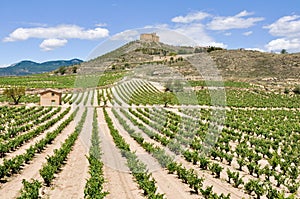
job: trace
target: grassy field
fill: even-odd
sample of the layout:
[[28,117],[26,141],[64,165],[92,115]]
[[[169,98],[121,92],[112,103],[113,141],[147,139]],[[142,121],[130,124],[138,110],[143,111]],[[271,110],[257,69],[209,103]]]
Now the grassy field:
[[108,85],[112,83],[121,78],[124,74],[124,72],[107,72],[97,75],[85,75],[87,76],[79,75],[56,75],[42,74],[30,76],[10,77],[0,77],[0,87],[6,87],[11,85],[18,86],[24,86],[27,88],[55,88],[59,89],[68,88],[73,88],[76,86],[76,82],[80,81],[93,82],[91,83],[83,84],[85,83],[79,84],[85,87],[90,85],[95,86],[103,86]]

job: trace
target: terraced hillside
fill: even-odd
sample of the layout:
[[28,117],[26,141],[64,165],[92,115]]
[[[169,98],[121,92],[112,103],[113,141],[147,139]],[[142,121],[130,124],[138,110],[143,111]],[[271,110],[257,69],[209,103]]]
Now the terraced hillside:
[[[214,64],[221,76],[226,80],[233,80],[253,82],[291,83],[299,83],[300,65],[300,58],[299,53],[285,54],[280,54],[241,49],[231,50],[223,49],[207,50],[211,48],[204,48],[200,51],[195,48],[191,47],[173,46],[161,43],[156,43],[137,41],[132,41],[110,52],[87,62],[82,63],[79,71],[88,73],[93,72],[102,72],[106,70],[131,69],[146,63],[154,66],[158,64],[163,64],[167,67],[171,67],[189,79],[203,79],[202,74],[206,70],[191,62],[188,57],[193,56],[200,60],[205,65],[209,65]],[[207,57],[210,59],[208,63]]]

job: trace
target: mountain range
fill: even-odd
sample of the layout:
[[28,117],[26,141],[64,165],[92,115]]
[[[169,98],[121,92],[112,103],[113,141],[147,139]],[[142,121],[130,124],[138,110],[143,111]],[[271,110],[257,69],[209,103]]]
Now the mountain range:
[[38,74],[53,71],[63,66],[70,66],[79,64],[83,62],[82,60],[78,59],[72,59],[70,60],[61,60],[49,61],[41,63],[39,63],[27,60],[22,61],[4,68],[0,68],[0,76],[20,76]]

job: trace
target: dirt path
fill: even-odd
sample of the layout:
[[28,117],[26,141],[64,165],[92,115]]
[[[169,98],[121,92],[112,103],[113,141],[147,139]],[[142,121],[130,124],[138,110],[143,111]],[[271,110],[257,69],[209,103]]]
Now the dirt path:
[[88,92],[87,90],[87,95],[84,97],[88,97],[88,98],[87,102],[85,106],[91,106],[91,102],[93,95],[93,90],[89,90]]
[[[18,155],[25,153],[28,148],[30,148],[30,146],[42,139],[46,137],[47,132],[50,132],[54,130],[65,120],[71,115],[72,111],[71,109],[70,112],[63,117],[63,119],[62,119],[56,123],[51,127],[43,132],[43,133],[38,136],[35,137],[29,141],[25,143],[21,146],[15,151],[12,151],[6,154],[5,159],[10,159]],[[53,119],[63,112],[67,108],[62,107],[61,111],[55,115],[45,122],[42,124],[44,124],[49,121]],[[3,162],[3,158],[0,159],[0,164],[4,163]],[[35,128],[38,126],[41,126],[41,124],[38,124]],[[26,133],[28,133],[27,131]]]
[[68,159],[66,165],[62,168],[63,170],[59,173],[57,178],[53,182],[53,186],[45,191],[45,196],[51,198],[84,198],[84,188],[86,183],[86,179],[89,177],[88,172],[88,166],[89,164],[85,156],[86,150],[81,141],[77,140],[75,143],[74,148],[70,154],[69,153]]
[[[30,165],[26,164],[20,174],[12,176],[9,181],[4,184],[1,184],[0,191],[0,193],[1,199],[9,199],[17,197],[19,193],[19,191],[22,187],[22,179],[30,180],[32,178],[42,181],[42,179],[39,173],[39,170],[46,161],[46,157],[49,155],[53,155],[53,150],[56,149],[60,148],[61,144],[67,137],[70,134],[74,131],[76,124],[76,122],[71,122],[56,138],[53,142],[53,144],[47,146],[45,150],[40,154],[36,154],[35,158],[32,161]],[[81,117],[81,113],[77,113],[77,114],[76,118]]]
[[89,149],[87,145],[86,138],[89,142],[92,129],[93,113],[93,109],[89,108],[87,113],[87,117],[81,133],[79,139],[77,139],[74,146],[72,151],[70,153],[66,162],[66,165],[62,167],[62,171],[58,175],[58,176],[53,182],[53,186],[44,190],[46,197],[53,198],[84,198],[84,189],[86,181],[89,177],[88,171],[89,164],[87,159],[85,155],[87,155]]
[[115,126],[118,130],[122,136],[130,146],[132,151],[136,151],[136,154],[139,158],[142,161],[146,164],[149,171],[152,172],[152,175],[156,181],[158,187],[158,191],[161,193],[165,193],[165,197],[172,199],[179,199],[186,198],[188,199],[199,198],[199,196],[190,193],[190,188],[186,185],[182,183],[180,179],[179,179],[174,175],[169,175],[166,169],[161,168],[159,164],[155,158],[154,158],[148,153],[137,143],[130,136],[125,130],[114,116],[110,109],[107,109],[109,115],[114,123]]
[[101,142],[101,149],[103,153],[102,156],[102,160],[104,164],[104,175],[106,182],[104,186],[105,190],[109,191],[109,195],[106,196],[107,199],[114,199],[119,198],[126,199],[139,198],[143,198],[141,189],[140,191],[135,181],[134,183],[133,176],[129,173],[129,169],[126,165],[126,159],[122,157],[120,152],[114,144],[113,139],[110,134],[109,130],[104,118],[103,109],[97,109],[100,133],[99,134]]
[[93,102],[92,106],[98,106],[98,94],[97,96],[98,91],[96,88],[94,91],[94,97],[93,95],[94,100],[94,104]]

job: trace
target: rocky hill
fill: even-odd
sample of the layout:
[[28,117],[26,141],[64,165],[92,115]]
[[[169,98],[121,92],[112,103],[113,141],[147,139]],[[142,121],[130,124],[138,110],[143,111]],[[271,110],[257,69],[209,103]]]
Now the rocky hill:
[[218,51],[215,51],[208,53],[215,62],[224,77],[229,78],[255,78],[265,79],[272,78],[281,80],[290,78],[293,79],[299,79],[300,75],[300,53],[288,54],[280,54],[261,52],[257,51],[239,50],[222,50]]
[[217,49],[209,50],[204,48],[201,50],[190,47],[174,46],[161,43],[137,41],[133,41],[113,51],[89,61],[80,64],[79,72],[87,73],[102,72],[106,70],[131,69],[141,65],[147,64],[148,66],[161,64],[173,68],[190,79],[201,79],[201,73],[207,73],[210,65],[214,65],[218,69],[218,73],[225,79],[264,81],[284,81],[288,80],[299,81],[300,73],[300,53],[288,54],[279,54],[240,49],[236,50]]
[[173,46],[162,43],[149,42],[137,41],[132,41],[117,49],[96,58],[87,62],[82,63],[78,71],[79,73],[82,72],[86,73],[93,72],[103,72],[104,70],[119,69],[128,69],[133,68],[144,63],[155,62],[155,58],[163,60],[163,59],[172,55],[179,54],[191,54],[194,52],[194,48],[190,47]]

